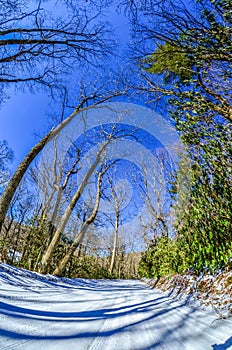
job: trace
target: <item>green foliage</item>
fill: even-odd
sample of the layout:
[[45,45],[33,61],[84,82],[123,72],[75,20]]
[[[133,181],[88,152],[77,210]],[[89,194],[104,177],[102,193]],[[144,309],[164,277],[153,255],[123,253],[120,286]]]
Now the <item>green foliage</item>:
[[[35,215],[32,219],[28,221],[24,228],[23,236],[21,238],[21,245],[16,249],[20,256],[19,260],[11,261],[12,264],[30,270],[38,271],[40,266],[42,257],[50,241],[51,237],[48,236],[49,229],[51,228],[51,223],[45,216]],[[62,275],[62,276],[70,278],[92,278],[96,279],[103,278],[115,278],[118,276],[110,276],[107,268],[103,266],[103,260],[99,258],[89,255],[85,255],[85,254],[78,256],[74,254],[68,263]],[[48,268],[48,273],[52,273],[60,261],[68,251],[73,241],[65,235],[63,235],[55,251],[52,259]],[[5,249],[3,253],[5,260],[11,249],[10,243],[6,247],[6,240],[3,241]],[[0,248],[2,243],[0,239]]]
[[147,251],[143,253],[142,257],[140,261],[138,271],[141,277],[151,278],[164,276],[169,274],[180,273],[184,271],[188,266],[186,258],[185,250],[180,245],[180,241],[166,237],[157,237],[153,243],[149,247]]
[[111,278],[109,274],[108,269],[102,266],[102,262],[101,259],[98,259],[92,256],[85,256],[79,257],[73,256],[71,260],[67,265],[62,275],[65,277],[74,278],[90,278],[94,279]]
[[149,73],[158,74],[164,74],[164,81],[169,84],[175,77],[179,77],[178,78],[179,83],[191,78],[192,74],[191,67],[191,61],[181,47],[167,43],[163,45],[159,45],[155,52],[150,56],[146,58],[145,63],[149,67],[145,67]]
[[231,192],[229,185],[229,177],[221,175],[219,171],[211,174],[210,180],[198,166],[198,176],[196,176],[189,203],[187,207],[178,209],[181,215],[177,218],[176,227],[179,237],[189,246],[189,258],[192,266],[199,272],[206,266],[211,270],[215,270],[219,267],[224,267],[232,256],[232,226],[231,219],[232,215]]
[[[169,12],[160,14],[160,18],[169,19],[167,22],[168,28],[162,33],[157,33],[158,42],[152,55],[145,58],[146,67],[148,72],[154,74],[162,75],[163,81],[156,85],[154,83],[154,91],[166,93],[168,95],[173,97],[172,105],[182,108],[186,118],[190,120],[200,113],[199,118],[206,112],[206,116],[211,118],[216,115],[220,115],[231,122],[232,118],[232,112],[231,108],[232,94],[231,90],[232,80],[232,43],[231,39],[232,31],[231,6],[230,1],[211,1],[207,0],[204,3],[199,0],[197,6],[198,12],[195,16],[199,18],[199,22],[193,18],[188,18],[183,12],[181,18],[176,14]],[[165,89],[159,90],[165,85]],[[182,9],[186,14],[186,9]],[[182,23],[182,28],[178,23]]]
[[[197,21],[192,16],[188,22],[182,21],[182,27],[175,24],[178,18],[177,14],[167,12],[163,18],[168,18],[173,25],[173,32],[168,28],[167,32],[157,34],[156,38],[161,41],[151,56],[145,61],[148,65],[147,72],[156,76],[163,77],[163,81],[158,80],[154,85],[154,92],[163,93],[171,97],[169,101],[169,112],[186,147],[189,163],[188,175],[183,183],[184,174],[183,168],[179,170],[176,181],[173,185],[172,191],[176,221],[175,225],[176,237],[173,241],[164,243],[163,237],[154,248],[150,247],[141,260],[140,269],[144,276],[152,277],[174,272],[179,272],[188,267],[193,267],[199,273],[205,266],[212,270],[225,266],[232,257],[232,203],[231,199],[232,177],[232,150],[231,146],[232,134],[231,122],[232,118],[232,46],[231,37],[232,33],[231,2],[226,0],[196,1]],[[185,263],[178,260],[182,253],[185,257]],[[186,15],[182,11],[181,20]]]
[[47,240],[47,231],[49,224],[48,220],[44,217],[38,216],[36,215],[27,223],[24,236],[24,244],[19,251],[22,255],[22,256],[18,263],[19,266],[30,270],[37,270],[39,264],[46,246]]

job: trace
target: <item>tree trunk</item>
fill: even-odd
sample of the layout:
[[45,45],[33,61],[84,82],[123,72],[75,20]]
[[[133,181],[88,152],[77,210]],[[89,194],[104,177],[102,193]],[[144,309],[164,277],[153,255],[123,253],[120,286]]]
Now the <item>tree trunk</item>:
[[[20,164],[17,169],[13,176],[9,182],[0,200],[0,231],[1,233],[2,226],[12,199],[17,189],[19,184],[30,165],[35,158],[45,146],[49,140],[53,138],[68,124],[69,124],[78,113],[83,110],[89,109],[90,107],[83,108],[83,106],[89,98],[84,97],[83,99],[76,108],[73,113],[62,122],[58,126],[47,133],[29,152]],[[92,105],[91,108],[92,108],[108,100],[114,96],[114,94],[111,95],[106,97]]]
[[81,108],[85,101],[82,101],[79,105],[74,111],[74,112],[55,128],[48,132],[29,152],[20,164],[8,184],[0,200],[0,231],[1,233],[2,226],[6,216],[9,206],[14,195],[17,189],[19,184],[30,165],[35,158],[45,146],[49,140],[55,137],[80,111],[80,107]]
[[53,133],[53,131],[50,131],[47,135],[36,144],[30,151],[24,159],[20,164],[17,169],[13,176],[9,182],[0,200],[0,231],[1,233],[2,226],[12,199],[17,189],[19,184],[23,177],[26,171],[32,162],[39,153],[42,150]]
[[101,146],[96,156],[96,160],[95,161],[88,171],[83,180],[81,184],[72,198],[63,216],[62,217],[54,235],[46,251],[43,256],[40,269],[40,273],[47,273],[48,266],[54,252],[59,242],[63,232],[67,224],[71,214],[76,204],[84,190],[86,185],[87,184],[90,177],[93,173],[100,161],[102,153],[103,152],[110,141],[110,139],[109,139]]
[[53,274],[54,275],[60,276],[64,270],[65,267],[71,258],[78,246],[82,241],[87,230],[89,226],[94,220],[97,214],[99,206],[101,189],[101,184],[103,173],[104,172],[100,172],[98,176],[98,179],[97,194],[94,209],[90,215],[86,220],[82,226],[79,233],[76,238],[76,239],[71,246],[68,252],[67,253],[58,265],[54,271]]
[[67,264],[73,255],[79,244],[82,241],[87,228],[85,230],[81,230],[81,231],[78,235],[76,240],[73,243],[69,249],[67,253],[63,258],[55,269],[52,274],[57,276],[61,276],[61,275],[65,268]]
[[119,212],[118,208],[116,208],[116,212],[115,229],[114,238],[113,249],[111,259],[109,271],[110,275],[111,275],[114,269],[116,258],[116,254],[118,242],[118,235],[119,219]]

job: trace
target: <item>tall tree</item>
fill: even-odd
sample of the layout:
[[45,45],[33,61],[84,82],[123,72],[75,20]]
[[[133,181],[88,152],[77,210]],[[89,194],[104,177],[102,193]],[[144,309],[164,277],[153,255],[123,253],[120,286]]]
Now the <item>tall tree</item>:
[[113,243],[110,260],[109,272],[110,276],[114,272],[119,244],[119,237],[120,221],[120,217],[122,209],[123,202],[125,201],[125,189],[121,188],[117,188],[114,183],[115,179],[112,173],[110,173],[105,182],[105,187],[106,185],[105,191],[103,191],[103,198],[106,199],[113,211],[113,215],[109,215],[107,219],[111,224],[113,227]]
[[92,102],[92,107],[96,106],[116,96],[121,95],[121,92],[117,91],[109,92],[104,94],[102,91],[95,90],[89,97],[84,95],[80,97],[80,101],[78,105],[75,109],[72,114],[63,121],[56,127],[49,131],[29,152],[20,164],[9,182],[0,200],[0,231],[6,215],[8,209],[11,201],[18,186],[28,168],[35,158],[41,151],[45,146],[47,142],[54,138],[58,133],[74,119],[77,115],[79,113],[87,108],[91,108],[91,107],[83,107]]
[[58,264],[58,265],[53,272],[54,275],[61,275],[67,264],[70,260],[80,243],[82,242],[87,230],[88,230],[89,226],[93,223],[97,215],[101,196],[101,194],[102,178],[109,168],[110,168],[111,164],[107,165],[101,164],[100,169],[97,176],[98,176],[97,183],[97,191],[94,205],[89,214],[81,225],[80,229],[77,234],[67,253]]
[[99,59],[101,60],[111,52],[113,41],[108,38],[109,29],[98,7],[91,2],[86,4],[84,1],[80,2],[69,0],[52,1],[48,2],[31,0],[26,2],[22,0],[16,0],[14,1],[0,1],[0,62],[1,66],[0,75],[0,82],[2,90],[6,87],[14,85],[21,88],[26,86],[30,88],[44,87],[52,94],[56,91],[64,92],[68,87],[64,79],[65,74],[72,74],[84,65],[96,65]]
[[165,0],[161,3],[154,2],[152,10],[146,9],[146,22],[137,24],[135,28],[139,43],[142,39],[148,43],[142,54],[147,56],[145,60],[141,57],[148,72],[156,74],[155,79],[148,75],[147,80],[149,87],[157,96],[166,95],[181,101],[183,113],[186,117],[186,112],[190,110],[196,110],[196,114],[203,116],[205,108],[214,116],[219,114],[228,121],[232,121],[231,98],[231,74],[232,52],[231,37],[232,33],[231,24],[230,0],[204,1],[192,1],[187,5],[180,1]]
[[[111,129],[107,131],[103,128],[100,132],[103,137],[103,141],[98,148],[97,152],[94,156],[94,161],[89,166],[83,177],[78,185],[65,210],[57,226],[51,241],[43,256],[40,269],[40,273],[46,273],[49,267],[50,262],[54,252],[59,242],[63,232],[69,220],[72,213],[80,199],[85,189],[88,184],[90,179],[101,162],[105,155],[107,147],[110,143],[121,137],[121,129],[119,132],[117,129],[117,124],[114,124]],[[85,232],[89,224],[95,219],[97,213],[100,197],[100,193],[102,177],[108,167],[103,170],[99,173],[98,183],[98,187],[99,195],[97,196],[95,208],[91,214],[88,218],[85,224],[86,228],[82,230],[81,237]],[[81,242],[78,240],[78,244]]]

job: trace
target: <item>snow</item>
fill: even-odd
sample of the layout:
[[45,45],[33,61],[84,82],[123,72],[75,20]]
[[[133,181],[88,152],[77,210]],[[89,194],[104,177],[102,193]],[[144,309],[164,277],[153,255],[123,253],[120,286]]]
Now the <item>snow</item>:
[[181,275],[179,274],[163,277],[159,279],[144,279],[142,280],[152,287],[154,286],[162,291],[167,293],[171,296],[182,300],[188,298],[188,300],[192,299],[199,302],[198,304],[205,306],[209,306],[221,317],[232,317],[232,270],[226,270],[213,275],[208,272],[203,272],[199,277],[193,272],[191,271]]
[[52,276],[44,276],[4,264],[0,264],[0,349],[35,350],[86,350],[147,350],[151,349],[174,350],[212,350],[232,349],[232,319],[216,320],[215,312],[208,310],[201,310],[197,305],[186,300],[177,300],[139,281],[127,280],[91,280],[59,278]]

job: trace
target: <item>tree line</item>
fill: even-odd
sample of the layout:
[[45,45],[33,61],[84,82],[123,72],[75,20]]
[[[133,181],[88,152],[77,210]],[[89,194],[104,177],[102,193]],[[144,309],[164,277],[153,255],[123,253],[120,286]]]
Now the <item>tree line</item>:
[[[188,6],[177,0],[166,0],[162,2],[139,0],[112,1],[100,6],[91,1],[86,4],[68,0],[57,2],[66,9],[62,17],[53,18],[44,3],[31,1],[27,9],[21,0],[1,2],[1,92],[3,101],[10,83],[28,89],[45,88],[53,98],[59,99],[66,118],[57,119],[53,128],[33,147],[11,177],[7,168],[14,155],[4,140],[0,145],[1,194],[0,205],[1,250],[2,259],[45,273],[95,276],[90,266],[97,266],[98,276],[102,276],[137,277],[137,267],[141,276],[153,277],[184,271],[190,267],[200,273],[205,267],[214,270],[231,265],[232,250],[231,221],[231,122],[232,115],[231,98],[231,62],[232,52],[231,5],[229,0],[191,1]],[[70,164],[61,169],[56,157],[56,139],[62,131],[78,114],[107,101],[126,98],[138,103],[138,93],[142,103],[148,103],[149,107],[166,113],[178,132],[185,147],[177,170],[169,167],[170,176],[168,185],[159,182],[160,187],[168,188],[169,194],[166,206],[162,199],[161,191],[154,187],[155,195],[150,198],[145,184],[140,188],[150,216],[150,223],[143,223],[142,216],[139,240],[143,242],[144,251],[138,268],[138,255],[129,249],[119,232],[120,220],[120,207],[126,194],[115,192],[110,173],[111,164],[105,159],[107,146],[122,136],[122,130],[103,130],[105,141],[97,152],[95,162],[90,166],[80,187],[76,188],[73,180],[79,170],[81,150],[77,147],[69,157]],[[112,35],[101,10],[108,6],[123,11],[130,24],[132,37],[130,45],[130,65],[116,71],[113,80],[107,60],[114,52]],[[103,187],[106,183],[110,191],[110,202],[114,204],[113,236],[107,238],[111,243],[111,248],[104,252],[104,239],[95,251],[87,254],[89,232],[101,226],[98,210],[100,200],[104,195]],[[32,196],[28,182],[39,184],[35,169],[37,157],[51,140],[53,144],[53,165],[55,172],[52,185],[43,201],[35,200],[31,211]],[[78,96],[74,100],[64,77],[84,64],[91,70],[104,66],[107,72],[102,79],[88,84],[83,81],[78,86]],[[87,203],[81,203],[80,198],[91,175],[96,177],[96,191]],[[72,113],[67,115],[71,98],[75,106]],[[44,179],[44,185],[43,194],[49,189],[49,179]],[[127,260],[130,261],[128,271],[121,273]],[[91,274],[82,272],[86,263]],[[78,218],[78,225],[73,216],[73,212]],[[67,237],[67,228],[72,235]],[[69,202],[66,208],[63,202]],[[20,251],[20,259],[16,258]]]

